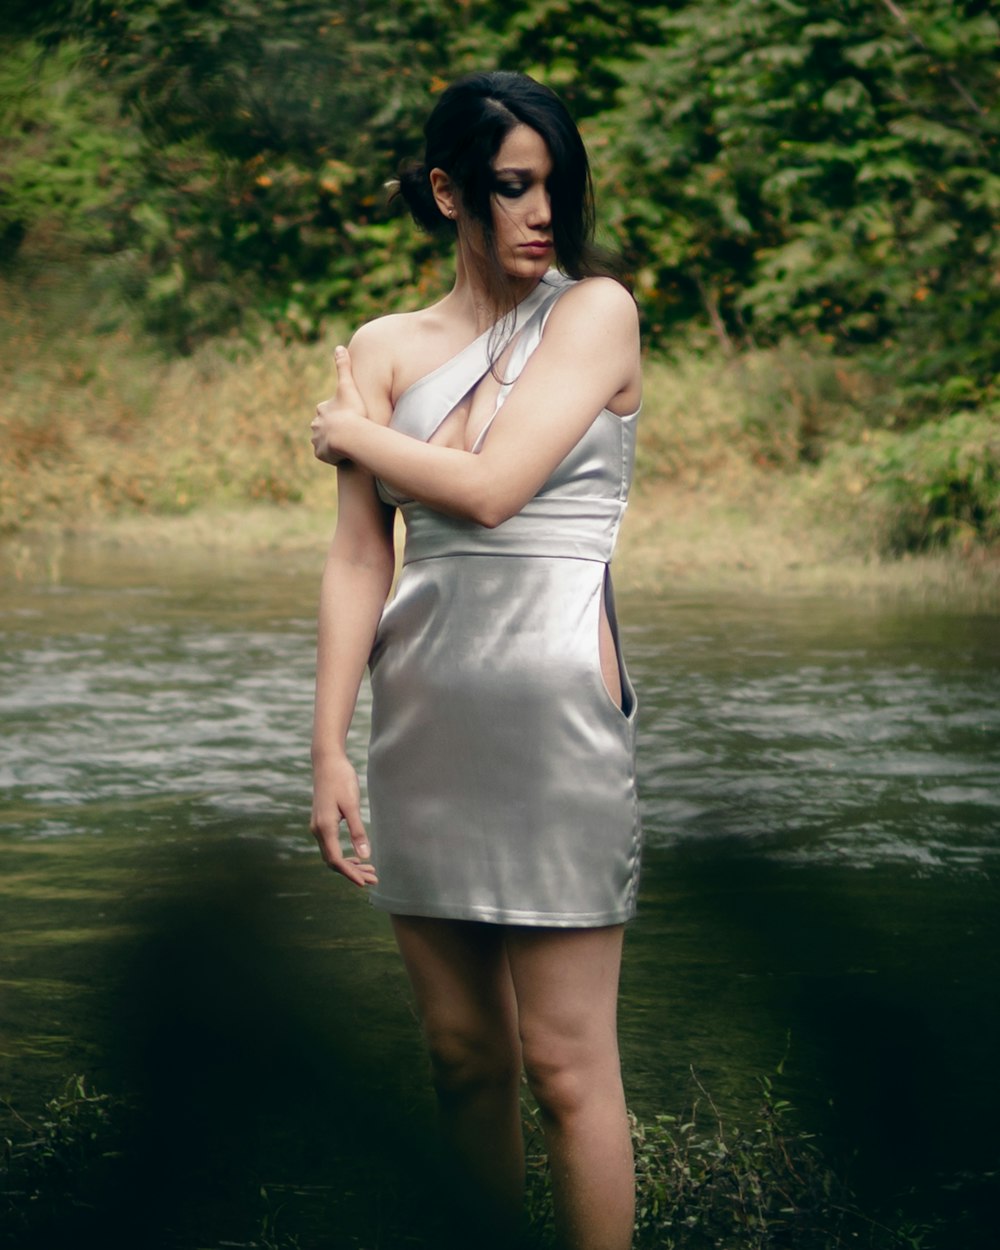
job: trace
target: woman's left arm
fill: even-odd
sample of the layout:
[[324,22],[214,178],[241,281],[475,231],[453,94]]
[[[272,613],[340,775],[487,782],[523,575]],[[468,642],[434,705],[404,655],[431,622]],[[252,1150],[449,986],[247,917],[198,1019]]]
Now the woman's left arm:
[[364,408],[354,386],[349,352],[340,347],[337,352],[338,389],[336,398],[320,405],[313,423],[313,443],[319,459],[347,459],[358,463],[392,487],[437,510],[494,527],[522,509],[581,438],[602,408],[634,383],[639,369],[638,319],[635,304],[627,291],[611,279],[590,279],[562,294],[549,316],[542,339],[520,375],[480,452],[434,446],[364,419]]

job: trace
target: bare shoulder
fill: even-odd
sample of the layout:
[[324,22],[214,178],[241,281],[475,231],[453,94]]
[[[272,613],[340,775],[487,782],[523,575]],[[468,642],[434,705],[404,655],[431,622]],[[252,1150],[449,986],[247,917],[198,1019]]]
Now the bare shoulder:
[[388,314],[361,325],[352,335],[349,345],[353,362],[380,360],[384,364],[391,360],[391,354],[394,349],[406,336],[405,324],[414,314]]
[[639,313],[629,291],[612,277],[583,277],[560,296],[552,312],[552,318],[561,310],[561,316],[584,317],[605,323],[625,327],[639,326]]
[[467,346],[476,330],[455,314],[452,301],[446,297],[426,307],[410,312],[383,316],[362,326],[351,340],[352,360],[356,351],[365,362],[371,360],[388,388],[391,407],[414,382],[439,366]]
[[642,391],[640,343],[638,310],[630,292],[613,278],[596,276],[580,280],[566,289],[555,302],[543,334],[543,343],[547,343],[547,357],[558,367],[572,367],[577,376],[592,376],[595,388],[604,393],[603,406],[620,415],[635,413],[640,403]]
[[369,354],[392,352],[399,350],[412,342],[414,334],[423,334],[436,325],[438,320],[438,304],[411,312],[388,314],[374,319],[360,326],[351,338],[350,347],[352,354],[357,350]]
[[611,277],[596,276],[583,279],[569,286],[556,302],[548,319],[554,331],[563,328],[575,331],[586,328],[592,332],[615,335],[616,340],[637,337],[639,325],[637,307],[631,294],[623,285]]
[[406,359],[422,317],[422,313],[401,313],[382,316],[360,326],[351,337],[349,345],[354,376],[368,407],[370,416],[381,423],[387,423],[391,416],[394,396],[397,390],[397,379]]
[[545,333],[550,339],[565,340],[567,345],[575,344],[577,348],[587,349],[591,346],[639,351],[639,324],[638,311],[633,297],[625,287],[611,277],[596,276],[582,279],[566,289],[555,302],[547,321]]
[[[350,345],[352,360],[363,374],[375,378],[391,397],[395,397],[426,369],[426,360],[442,353],[441,340],[448,349],[450,323],[441,315],[439,303],[411,312],[385,315],[362,325],[351,338]],[[452,352],[444,349],[445,358]]]

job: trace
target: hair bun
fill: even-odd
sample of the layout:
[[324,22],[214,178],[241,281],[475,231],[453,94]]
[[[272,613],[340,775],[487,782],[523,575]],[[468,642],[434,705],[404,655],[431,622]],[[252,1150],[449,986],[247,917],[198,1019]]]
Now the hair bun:
[[416,161],[410,161],[401,165],[395,185],[390,185],[391,192],[390,200],[395,199],[397,195],[402,197],[416,223],[430,232],[436,232],[448,225],[448,220],[439,209],[432,193],[429,177],[429,172],[424,164]]

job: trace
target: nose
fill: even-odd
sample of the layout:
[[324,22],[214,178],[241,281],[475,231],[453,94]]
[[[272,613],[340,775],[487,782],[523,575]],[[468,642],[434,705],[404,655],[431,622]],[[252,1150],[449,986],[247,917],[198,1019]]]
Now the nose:
[[546,229],[551,223],[551,201],[548,189],[545,185],[539,185],[531,190],[527,207],[526,222],[532,229]]

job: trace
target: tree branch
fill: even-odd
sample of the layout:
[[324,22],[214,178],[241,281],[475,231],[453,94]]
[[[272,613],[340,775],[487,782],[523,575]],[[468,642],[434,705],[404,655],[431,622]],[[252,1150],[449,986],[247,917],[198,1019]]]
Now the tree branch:
[[[881,0],[882,4],[901,25],[909,37],[916,45],[923,52],[941,68],[940,63],[933,55],[928,46],[912,27],[906,14],[894,0]],[[986,116],[985,112],[960,81],[949,72],[945,71],[945,77],[969,108],[979,116]]]

